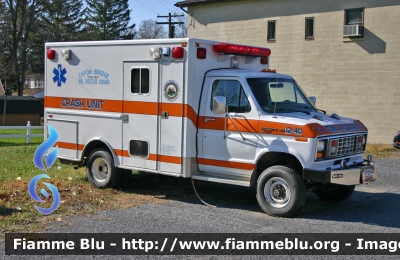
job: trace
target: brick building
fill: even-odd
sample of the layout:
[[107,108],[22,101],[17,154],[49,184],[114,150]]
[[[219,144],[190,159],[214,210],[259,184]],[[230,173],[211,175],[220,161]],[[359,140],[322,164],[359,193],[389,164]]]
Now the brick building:
[[391,143],[394,135],[400,128],[400,0],[382,0],[378,1],[364,0],[206,0],[189,0],[175,3],[179,7],[188,9],[188,37],[203,38],[252,45],[265,46],[271,49],[270,67],[280,72],[293,76],[296,80],[309,95],[317,97],[317,107],[331,113],[335,112],[341,116],[353,117],[361,120],[369,130],[369,143]]

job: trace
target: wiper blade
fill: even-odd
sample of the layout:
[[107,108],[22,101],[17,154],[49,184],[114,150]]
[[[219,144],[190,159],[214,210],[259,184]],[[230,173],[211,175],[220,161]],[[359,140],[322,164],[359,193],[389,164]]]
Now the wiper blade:
[[326,114],[326,112],[327,111],[323,110],[317,108],[317,111],[322,112],[324,114]]

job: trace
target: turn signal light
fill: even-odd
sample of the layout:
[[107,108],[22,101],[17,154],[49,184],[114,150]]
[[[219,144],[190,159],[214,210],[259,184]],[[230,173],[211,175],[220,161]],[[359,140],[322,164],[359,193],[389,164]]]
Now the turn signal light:
[[338,147],[338,140],[334,139],[335,140],[330,140],[330,144],[329,153],[331,155],[335,155],[337,153]]

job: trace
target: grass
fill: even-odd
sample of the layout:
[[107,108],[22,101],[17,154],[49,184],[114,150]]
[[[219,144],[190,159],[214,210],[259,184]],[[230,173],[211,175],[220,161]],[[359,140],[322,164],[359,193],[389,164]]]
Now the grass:
[[366,150],[365,154],[370,154],[374,157],[372,158],[379,158],[392,157],[397,155],[400,150],[393,147],[393,145],[381,144],[367,144]]
[[[62,221],[64,217],[76,214],[92,214],[100,210],[127,208],[139,206],[145,203],[163,203],[170,199],[178,199],[195,198],[190,179],[175,178],[158,175],[153,175],[134,173],[131,180],[127,186],[119,189],[96,189],[87,180],[84,168],[76,170],[71,166],[63,165],[57,160],[53,166],[45,173],[52,178],[46,181],[57,187],[61,197],[61,204],[55,212],[47,216],[40,214],[33,206],[37,205],[44,208],[49,208],[52,204],[52,197],[46,198],[42,197],[45,203],[38,203],[32,200],[27,190],[29,181],[35,176],[44,172],[34,166],[33,155],[38,146],[43,142],[43,138],[32,138],[32,143],[28,145],[24,138],[0,139],[0,232],[37,231],[41,231],[47,222]],[[398,156],[397,150],[390,145],[367,145],[367,153],[372,154],[374,158],[379,158],[393,156]],[[208,197],[212,194],[221,195],[218,188],[216,192],[207,193]],[[47,188],[39,181],[38,188]],[[0,130],[0,134],[5,134],[4,130]]]
[[[64,216],[76,214],[91,214],[101,210],[122,208],[138,206],[144,203],[162,203],[163,201],[154,196],[149,196],[139,193],[135,194],[131,187],[124,189],[99,189],[95,188],[88,182],[85,172],[83,168],[76,170],[71,166],[63,165],[57,160],[53,166],[45,172],[52,178],[45,181],[57,187],[60,194],[61,200],[61,204],[55,212],[47,216],[42,215],[33,207],[36,205],[45,208],[50,208],[54,200],[50,191],[47,199],[38,192],[45,203],[37,203],[30,196],[28,192],[28,183],[34,177],[44,172],[34,166],[33,157],[35,151],[39,145],[43,142],[43,138],[32,138],[32,144],[26,144],[25,138],[16,138],[12,139],[0,139],[0,228],[0,232],[34,231],[43,228],[44,224],[48,222],[59,220]],[[39,181],[38,185],[38,191],[43,188],[48,191],[50,190]],[[0,134],[6,134],[1,129]]]

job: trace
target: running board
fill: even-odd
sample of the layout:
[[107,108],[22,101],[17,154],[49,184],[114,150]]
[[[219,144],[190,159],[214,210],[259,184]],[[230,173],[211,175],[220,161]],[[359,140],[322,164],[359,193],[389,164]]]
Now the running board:
[[221,183],[226,184],[236,185],[241,186],[250,187],[250,183],[249,181],[235,180],[219,177],[204,175],[192,175],[192,178],[198,180],[213,182]]

